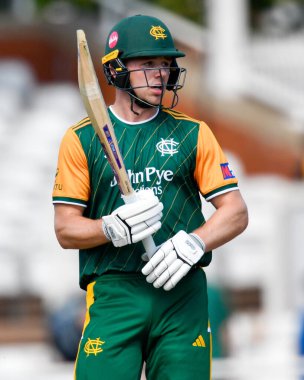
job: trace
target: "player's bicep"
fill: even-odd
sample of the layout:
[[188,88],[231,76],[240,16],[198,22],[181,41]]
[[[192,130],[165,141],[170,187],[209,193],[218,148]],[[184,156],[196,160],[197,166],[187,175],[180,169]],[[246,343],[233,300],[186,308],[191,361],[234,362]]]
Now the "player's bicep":
[[230,191],[226,193],[217,196],[210,200],[210,201],[217,210],[220,210],[220,214],[223,221],[227,229],[237,231],[237,234],[241,233],[248,225],[248,213],[247,206],[239,190],[234,191]]
[[73,205],[67,204],[63,204],[57,203],[59,204],[54,204],[54,223],[55,231],[57,238],[60,243],[64,241],[64,237],[70,234],[79,219],[83,216],[84,207]]
[[243,198],[239,190],[235,190],[237,191],[231,191],[217,196],[211,199],[210,201],[215,208],[218,209],[227,205],[228,205],[235,209],[242,209],[245,207],[245,203]]
[[55,204],[54,207],[55,215],[55,219],[61,220],[65,220],[71,218],[83,215],[84,207],[79,206],[75,205],[63,204]]

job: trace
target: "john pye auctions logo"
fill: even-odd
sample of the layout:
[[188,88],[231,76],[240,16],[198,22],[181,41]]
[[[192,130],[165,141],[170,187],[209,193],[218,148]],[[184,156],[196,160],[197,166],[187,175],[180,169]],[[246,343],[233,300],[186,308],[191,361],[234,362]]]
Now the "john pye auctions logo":
[[[173,181],[173,171],[169,170],[160,170],[153,167],[147,167],[143,171],[139,172],[135,172],[129,169],[127,171],[131,184],[144,184],[140,189],[145,188],[144,185],[145,184],[149,186],[154,190],[155,194],[162,194],[162,181],[169,182]],[[114,177],[110,184],[111,188],[117,185],[116,177]]]

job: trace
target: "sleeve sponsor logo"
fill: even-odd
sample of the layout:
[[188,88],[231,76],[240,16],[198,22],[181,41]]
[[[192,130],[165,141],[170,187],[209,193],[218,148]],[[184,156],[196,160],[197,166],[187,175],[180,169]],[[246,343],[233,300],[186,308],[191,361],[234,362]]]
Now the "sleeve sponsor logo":
[[231,178],[235,178],[235,175],[234,175],[232,170],[229,167],[229,163],[227,162],[225,163],[220,164],[222,173],[223,175],[224,180],[231,179]]
[[63,191],[63,185],[61,184],[55,183],[53,189],[53,191]]

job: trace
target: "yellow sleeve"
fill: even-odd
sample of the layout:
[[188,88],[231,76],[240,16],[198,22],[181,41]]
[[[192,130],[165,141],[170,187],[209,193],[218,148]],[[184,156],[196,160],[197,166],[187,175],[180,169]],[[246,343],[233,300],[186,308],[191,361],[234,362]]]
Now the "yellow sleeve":
[[88,166],[87,159],[83,150],[82,146],[78,137],[72,128],[69,128],[63,138],[59,150],[58,163],[53,191],[53,203],[67,203],[86,206],[90,193],[90,186]]
[[194,174],[194,177],[199,187],[201,193],[207,201],[216,196],[228,191],[238,189],[238,181],[230,167],[226,157],[211,130],[205,123],[201,122],[198,137],[197,147],[196,166]]

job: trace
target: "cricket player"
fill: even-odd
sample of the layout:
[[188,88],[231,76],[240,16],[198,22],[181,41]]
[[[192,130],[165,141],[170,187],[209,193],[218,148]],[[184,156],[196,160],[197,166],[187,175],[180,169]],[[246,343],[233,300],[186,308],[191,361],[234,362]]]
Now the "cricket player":
[[[134,203],[125,205],[113,174],[89,119],[85,118],[67,130],[60,146],[57,171],[53,194],[55,210],[55,230],[59,243],[65,249],[79,249],[79,265],[80,287],[87,292],[87,311],[75,366],[75,380],[131,380],[140,379],[144,362],[147,380],[209,380],[211,376],[211,331],[209,323],[206,276],[203,268],[211,263],[213,250],[234,238],[246,228],[248,220],[246,205],[239,191],[237,178],[210,129],[205,123],[174,110],[178,100],[178,91],[182,88],[186,70],[178,65],[177,60],[185,55],[175,47],[170,31],[162,21],[151,16],[137,15],[121,20],[109,33],[102,62],[108,83],[116,88],[116,99],[108,109],[131,182],[137,194]],[[151,259],[147,260],[141,240],[152,235],[158,248]],[[214,214],[206,221],[201,211],[200,194],[216,208]]]

